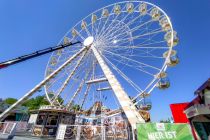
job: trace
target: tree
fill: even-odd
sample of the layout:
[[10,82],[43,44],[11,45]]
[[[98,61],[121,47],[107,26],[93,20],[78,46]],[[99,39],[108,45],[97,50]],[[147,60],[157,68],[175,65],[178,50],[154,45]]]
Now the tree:
[[45,98],[45,96],[38,96],[34,98],[32,98],[28,100],[24,103],[23,102],[23,106],[29,107],[27,108],[30,110],[40,109],[39,108],[40,106],[45,105],[49,105],[49,103]]
[[6,98],[3,102],[10,105],[14,104],[17,100],[18,99],[12,98]]
[[160,123],[171,123],[170,118],[166,119],[168,120],[160,120]]
[[76,104],[72,106],[72,109],[75,111],[79,111],[81,108],[81,106],[77,104]]

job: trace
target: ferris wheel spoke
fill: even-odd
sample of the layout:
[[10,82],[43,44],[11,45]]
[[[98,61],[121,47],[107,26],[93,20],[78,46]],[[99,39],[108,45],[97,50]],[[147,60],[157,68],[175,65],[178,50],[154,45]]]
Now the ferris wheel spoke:
[[91,34],[89,30],[88,31],[88,27],[86,27],[85,30],[88,36],[91,36]]
[[152,58],[157,59],[155,58],[161,59],[165,59],[165,58],[161,56],[162,57],[154,55],[149,53],[146,54],[150,54],[148,55],[142,55],[128,54],[123,54],[123,56],[128,57],[132,57],[145,58]]
[[87,49],[82,55],[78,61],[76,65],[72,71],[63,84],[59,90],[57,94],[54,98],[52,102],[52,105],[57,98],[58,98],[65,88],[74,74],[75,72],[78,68],[84,58],[85,54],[86,56],[87,51]]
[[[71,72],[72,74],[74,70],[74,67],[77,67],[75,65],[79,64],[78,63],[78,61],[74,61],[71,63],[71,67],[67,68],[66,67],[66,71],[69,71],[67,73]],[[54,94],[54,96],[50,98],[50,103],[54,104],[53,103],[58,100],[56,99],[59,97],[60,97],[60,96],[62,92],[61,91],[59,95],[58,94]],[[76,74],[75,71],[73,75],[77,78],[75,78],[71,76],[71,79],[75,82],[79,81],[76,79],[79,77],[78,73],[82,74],[82,72],[84,71],[80,70],[79,71],[78,70]],[[60,80],[58,78],[56,82],[55,80],[56,83],[54,84],[60,84],[58,83],[62,84],[63,87],[64,83],[60,81],[61,82],[57,82]],[[81,61],[79,65],[83,67],[83,63],[86,63],[82,61]],[[57,93],[61,90],[59,89],[57,89],[55,92],[55,90],[52,92]],[[69,76],[69,73],[67,78],[64,78],[67,80]],[[65,71],[64,74],[66,75]],[[83,53],[82,57],[84,55]],[[53,84],[50,85],[53,86]],[[80,58],[81,60],[81,57]]]
[[[67,74],[63,73],[56,78],[57,79],[53,78],[51,79],[46,83],[45,87],[47,92],[51,87],[52,86],[54,86],[52,85],[58,81],[56,80],[62,79],[60,78],[64,78],[62,77],[66,75]],[[54,79],[53,80],[53,81],[50,80]]]
[[106,36],[101,37],[104,38],[106,38],[107,41],[117,40],[118,42],[118,39],[122,39],[122,38],[127,37],[132,34],[129,32],[127,32],[127,28],[124,28],[124,29],[117,31],[119,32],[112,33]]
[[[63,50],[61,53],[57,54],[52,54],[51,58],[57,58],[57,62],[65,62],[67,58],[66,56],[68,55],[68,57],[69,57],[77,52],[79,50],[76,50],[72,51],[74,50],[63,53],[65,52]],[[73,48],[73,47],[72,46],[72,48]],[[61,58],[61,56],[62,56],[62,57]],[[63,59],[63,57],[64,57],[64,58]]]
[[88,84],[85,92],[84,93],[84,98],[82,100],[81,104],[81,108],[83,108],[83,106],[86,100],[87,100],[88,94],[90,90],[91,86],[91,84]]
[[150,22],[150,24],[154,22],[153,21],[152,19],[148,21],[143,23],[138,26],[135,27],[129,30],[132,32],[136,31],[149,24]]
[[120,23],[118,26],[116,25],[109,29],[110,30],[103,35],[101,35],[101,38],[106,38],[107,39],[111,37],[115,37],[117,33],[118,35],[120,31],[121,32],[124,34],[123,30],[126,30],[126,34],[128,31],[127,32],[128,27],[126,26],[125,25],[123,29],[122,27],[121,31],[120,28],[124,25],[120,25]]
[[81,32],[78,32],[78,36],[83,40],[85,40],[85,38],[79,33]]
[[123,77],[137,92],[139,92],[144,91],[137,85],[129,78],[120,70],[112,63],[103,55],[103,56],[105,59],[113,68],[114,69],[118,72],[119,76],[120,74],[122,78]]
[[[121,16],[121,14],[119,14],[116,16],[115,17],[109,25],[100,35],[101,36],[102,35],[103,37],[103,34],[107,32],[112,25],[113,27],[114,22],[116,21],[119,16]],[[126,8],[126,7],[125,5],[122,9],[122,10]],[[126,18],[126,17],[125,16],[125,18]]]
[[[101,35],[102,31],[104,31],[108,21],[109,21],[110,17],[114,15],[115,14],[109,14],[111,15],[107,17],[105,23],[104,23],[102,28],[101,29],[101,30],[98,35],[100,39],[100,33]],[[113,7],[111,13],[113,13],[114,9]]]
[[[124,38],[123,37],[120,41],[120,45],[129,41],[135,40],[146,39],[142,37],[153,35],[155,35],[164,31],[160,30],[155,30],[155,31],[148,33],[143,34],[135,36]],[[151,41],[150,42],[152,41],[152,37],[150,37],[143,42]]]
[[75,92],[72,97],[69,101],[67,105],[67,108],[71,107],[73,101],[77,95],[78,95],[82,88],[85,83],[85,82],[87,79],[92,68],[90,68],[86,74],[85,77],[81,82],[78,88]]
[[[117,40],[115,41],[122,43],[120,44],[127,42],[131,41],[130,42],[133,40],[132,35],[132,33],[130,32],[128,32],[121,30],[120,29],[119,33],[111,34],[108,36],[103,37],[104,39],[105,37],[107,41],[112,41]],[[141,34],[145,32],[146,31],[141,31],[143,32],[137,33],[140,34],[141,36]],[[129,40],[122,40],[126,38],[129,38]],[[140,38],[143,39],[145,38]],[[126,30],[125,28],[124,30]]]
[[104,20],[105,17],[102,17],[102,14],[101,17],[99,19],[98,26],[96,28],[96,32],[97,30],[95,38],[98,39],[100,30],[101,27],[100,27],[102,20]]
[[[107,35],[109,35],[111,31],[111,34],[115,34],[116,32],[121,30],[126,27],[128,27],[138,19],[143,17],[144,16],[140,14],[140,15],[135,18],[122,26],[123,27],[118,28],[118,30],[114,31],[112,29],[108,28],[107,30],[110,30],[108,32],[104,31],[106,34]],[[146,22],[141,24],[141,25],[138,26],[133,29],[130,29],[130,32],[133,32],[137,30],[138,29],[139,29],[145,25],[149,23],[153,22],[153,20],[150,20]],[[119,22],[122,22],[126,19],[122,19],[124,20]],[[118,24],[115,26],[114,27],[118,26]],[[148,11],[152,9],[150,7],[150,9]]]
[[131,68],[133,68],[146,74],[152,77],[154,77],[154,74],[151,73],[143,69],[143,67],[136,66],[135,64],[131,65],[133,64],[129,64],[118,60],[118,59],[113,58],[112,59],[116,61],[114,62],[117,62],[127,66]]
[[[64,72],[60,74],[59,73],[57,77],[54,77],[49,80],[45,86],[46,90],[50,89],[53,85],[54,84],[66,75],[66,73]],[[67,70],[72,68],[70,67],[69,69],[67,65],[66,70],[67,68]],[[75,62],[73,60],[72,64],[73,66]],[[50,67],[50,69],[51,69],[51,68]],[[52,80],[53,80],[53,81],[52,82]]]
[[[142,40],[141,42],[143,42],[138,44],[135,46],[138,46],[141,47],[139,46],[143,47],[148,45],[152,45],[156,44],[165,43],[165,40],[161,41],[155,41],[151,40],[158,34],[155,34],[153,35],[148,38],[143,38],[144,37],[139,38]],[[116,44],[120,46],[121,46],[127,43],[129,42],[127,40],[123,40],[123,42],[120,38],[119,40],[119,43]],[[109,40],[109,42],[112,42],[112,40]],[[149,41],[150,41],[150,43],[146,43]],[[129,40],[132,41],[132,39]],[[143,41],[142,38],[143,39],[145,40]],[[117,41],[118,43],[118,40],[116,40]]]
[[127,28],[124,28],[120,30],[119,29],[122,25],[119,24],[118,26],[114,25],[113,27],[109,29],[110,30],[99,37],[102,39],[104,38],[109,39],[107,38],[112,37],[116,35],[117,33],[122,32],[124,31],[122,30],[126,30],[127,33]]
[[141,92],[135,96],[132,100],[133,102],[135,100],[143,94],[145,93],[145,92],[149,94],[151,93],[151,90],[152,89],[156,86],[154,86],[150,89],[150,91],[146,92],[151,86],[155,84],[153,83],[158,79],[153,78],[153,79],[147,86],[143,92]]
[[113,49],[118,48],[121,49],[119,48],[124,49],[168,49],[168,46],[152,46],[144,47],[144,45],[142,46],[120,46],[116,45],[118,46],[106,46],[106,48],[110,48]]
[[145,63],[134,60],[123,56],[122,54],[118,54],[105,50],[104,51],[109,53],[115,56],[117,56],[123,59],[125,59],[133,62],[144,66],[146,67],[150,67],[150,68],[160,71],[158,70],[162,70],[158,68],[150,65],[149,64],[145,64]]
[[[143,37],[152,35],[157,34],[163,32],[164,32],[161,28],[157,28],[159,29],[156,29],[150,32],[147,32],[147,33],[134,36],[128,38],[124,38],[120,40],[121,42],[126,41],[138,39]],[[115,38],[113,37],[108,40],[110,41],[114,39]]]
[[[110,34],[111,32],[112,30],[113,32],[112,28],[114,27],[121,26],[119,25],[125,21],[123,20],[127,20],[126,19],[129,15],[129,13],[128,13],[123,17],[124,18],[120,20],[116,18],[113,20],[104,32],[106,34]],[[117,24],[116,25],[112,25],[115,23],[117,22]],[[104,36],[104,34],[100,35],[103,36]],[[117,17],[117,16],[116,15],[116,17]]]
[[[82,75],[85,74],[85,77],[89,75],[86,73],[87,72],[83,70],[88,66],[87,62],[90,62],[88,61],[85,62],[87,63],[83,65],[82,66],[80,69],[81,70],[74,75],[77,75],[77,77],[81,77],[83,79],[81,79],[78,81],[82,83],[79,84],[78,82],[79,86],[80,85],[77,89],[73,95],[73,97],[69,99],[69,102],[68,101],[67,106],[71,107],[68,105],[71,105],[72,101],[75,99],[81,90],[84,84],[85,83],[83,83],[80,81],[84,81],[87,79],[82,77],[84,76]],[[69,103],[70,101],[71,103]],[[90,69],[91,71],[91,68]]]

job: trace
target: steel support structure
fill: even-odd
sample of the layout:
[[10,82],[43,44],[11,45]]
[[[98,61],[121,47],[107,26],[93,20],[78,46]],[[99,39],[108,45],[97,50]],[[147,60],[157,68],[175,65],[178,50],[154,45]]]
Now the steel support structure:
[[107,78],[101,78],[97,79],[93,79],[85,82],[87,83],[85,84],[92,84],[96,83],[105,82],[107,81]]
[[91,48],[99,64],[102,69],[102,70],[110,85],[118,100],[129,121],[133,129],[136,129],[136,124],[139,123],[143,123],[145,122],[130,99],[127,94],[122,87],[114,75],[111,70],[105,62],[102,57],[98,51],[95,47],[96,46],[92,45]]

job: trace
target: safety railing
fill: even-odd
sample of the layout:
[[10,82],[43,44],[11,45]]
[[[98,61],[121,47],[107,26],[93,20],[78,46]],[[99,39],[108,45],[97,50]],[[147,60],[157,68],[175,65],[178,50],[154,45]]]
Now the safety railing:
[[110,138],[114,140],[116,139],[124,140],[128,140],[130,135],[129,134],[130,132],[128,128],[127,127],[119,126],[111,126],[93,125],[68,125],[60,124],[58,129],[56,139],[58,140],[69,139],[73,139],[78,140],[83,139],[87,140],[92,139],[98,139],[103,140],[110,139]]
[[0,134],[10,134],[14,133],[15,128],[17,123],[13,122],[0,122]]

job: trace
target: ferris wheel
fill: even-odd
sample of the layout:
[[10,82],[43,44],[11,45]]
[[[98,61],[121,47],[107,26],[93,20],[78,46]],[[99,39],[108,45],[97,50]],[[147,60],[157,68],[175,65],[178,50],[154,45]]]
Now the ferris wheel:
[[[76,53],[85,47],[87,48],[58,74],[47,82],[45,86],[46,95],[49,101],[52,105],[56,105],[69,107],[76,103],[77,104],[84,109],[91,105],[91,101],[97,100],[102,101],[104,105],[113,107],[113,102],[117,102],[121,105],[129,99],[128,97],[132,97],[132,101],[142,101],[149,96],[152,90],[156,87],[163,89],[167,88],[171,85],[168,80],[166,70],[167,66],[175,66],[179,61],[177,54],[173,47],[177,45],[179,40],[176,33],[173,29],[170,19],[162,9],[150,3],[138,1],[122,1],[124,2],[115,3],[102,8],[90,14],[79,22],[65,34],[60,43],[65,43],[77,41],[85,42],[81,46],[77,45],[54,52],[50,59],[46,69],[46,77],[48,76]],[[125,98],[120,97],[119,93],[123,95]]]
[[166,70],[168,66],[174,66],[180,62],[176,52],[173,47],[177,45],[179,41],[176,31],[173,30],[172,24],[168,16],[162,9],[155,5],[144,1],[124,1],[109,5],[95,11],[80,21],[66,33],[58,44],[66,44],[79,41],[84,43],[81,45],[75,45],[53,52],[48,62],[45,74],[45,79],[23,97],[17,104],[34,94],[39,89],[44,86],[45,90],[46,96],[51,105],[63,107],[70,109],[75,105],[79,106],[80,110],[86,110],[92,107],[94,103],[100,104],[104,110],[108,108],[112,110],[121,108],[125,113],[132,126],[139,122],[144,122],[135,105],[141,103],[140,109],[150,109],[152,105],[145,105],[144,100],[149,97],[154,88],[164,89],[169,87],[170,83],[167,77]]

